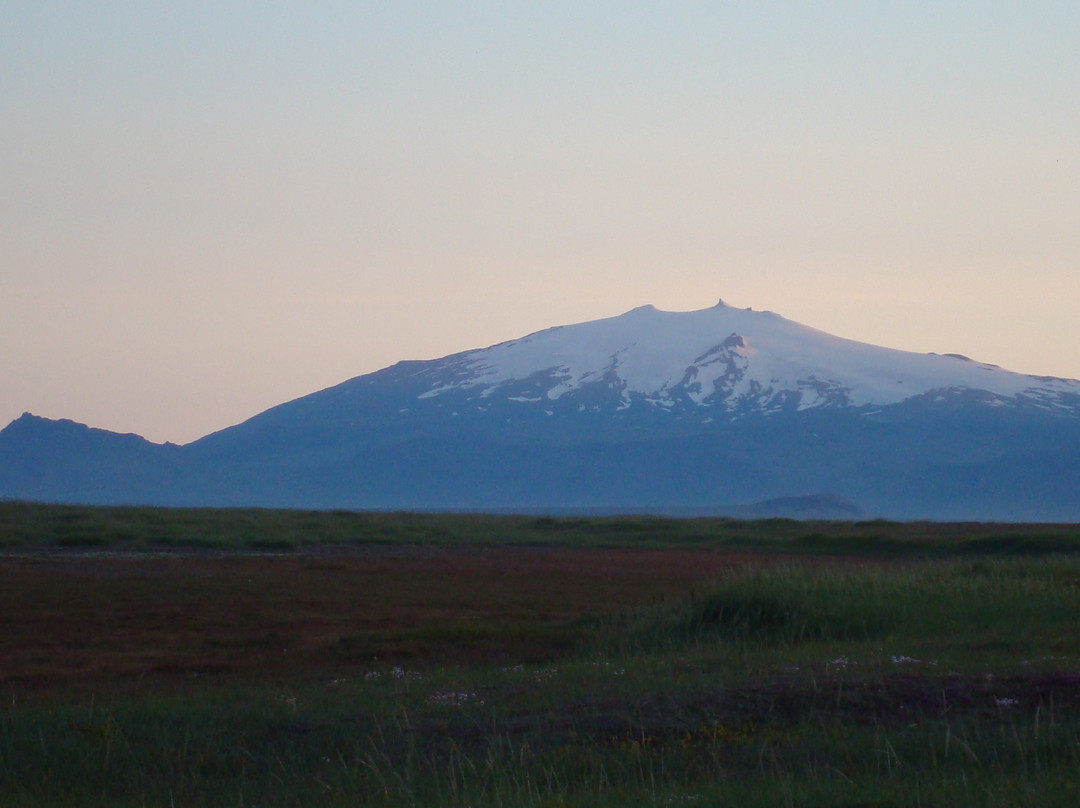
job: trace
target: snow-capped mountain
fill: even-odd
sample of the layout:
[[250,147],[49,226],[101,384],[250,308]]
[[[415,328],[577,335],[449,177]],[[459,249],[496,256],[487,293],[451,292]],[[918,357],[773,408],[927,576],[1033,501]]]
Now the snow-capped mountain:
[[432,398],[463,390],[479,401],[530,383],[532,395],[512,396],[512,400],[537,403],[554,402],[589,387],[606,388],[617,395],[619,409],[639,405],[670,409],[689,404],[736,413],[836,406],[886,406],[928,393],[982,391],[1000,405],[1026,404],[1075,413],[1080,397],[1080,381],[1023,375],[954,355],[919,354],[879,347],[835,337],[767,312],[731,308],[721,303],[710,309],[683,313],[665,312],[646,305],[617,317],[572,326],[551,328],[522,338],[440,360],[418,372],[433,385],[418,398]]
[[842,339],[767,313],[722,305],[679,314],[644,306],[616,317],[548,329],[497,345],[425,361],[406,361],[287,403],[183,447],[161,446],[72,424],[24,416],[0,433],[0,496],[65,501],[311,507],[703,512],[765,500],[821,495],[859,504],[868,514],[895,517],[1080,521],[1080,381],[1023,375],[954,355],[914,354]]

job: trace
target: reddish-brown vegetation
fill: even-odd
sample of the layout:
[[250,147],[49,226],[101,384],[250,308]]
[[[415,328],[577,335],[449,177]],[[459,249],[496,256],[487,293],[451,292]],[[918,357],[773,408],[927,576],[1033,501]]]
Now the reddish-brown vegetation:
[[141,688],[187,676],[240,674],[257,677],[370,664],[373,660],[415,657],[440,661],[535,660],[563,652],[577,636],[571,620],[682,596],[733,565],[767,558],[745,554],[680,549],[662,550],[531,548],[482,549],[417,547],[325,551],[299,555],[117,554],[61,554],[0,558],[0,682],[49,687],[136,680]]

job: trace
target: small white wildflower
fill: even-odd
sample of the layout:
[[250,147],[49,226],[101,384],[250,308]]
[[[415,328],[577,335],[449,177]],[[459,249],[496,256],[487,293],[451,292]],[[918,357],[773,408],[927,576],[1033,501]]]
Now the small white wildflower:
[[843,669],[851,665],[857,664],[847,658],[842,656],[832,660],[827,663],[827,667],[830,667]]
[[920,660],[907,656],[892,656],[891,660],[893,664],[919,664]]
[[[450,692],[435,693],[427,699],[428,703],[441,706],[461,706],[466,703],[477,699],[477,694],[473,692]],[[483,704],[484,700],[479,700],[478,703]]]
[[366,673],[364,677],[365,680],[372,680],[380,678],[383,674],[379,671],[371,671]]
[[995,702],[997,706],[1007,708],[1012,707],[1019,703],[1017,699],[1006,697],[1000,698],[995,698]]

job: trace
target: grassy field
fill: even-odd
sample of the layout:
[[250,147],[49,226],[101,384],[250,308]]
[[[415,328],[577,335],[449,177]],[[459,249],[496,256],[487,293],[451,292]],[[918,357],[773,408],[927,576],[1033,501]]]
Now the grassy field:
[[1080,531],[1077,526],[699,520],[86,508],[0,503],[0,806],[775,806],[1074,806],[1080,803]]
[[805,555],[864,555],[880,558],[1060,554],[1080,552],[1080,526],[1059,524],[920,523],[877,520],[858,522],[808,522],[780,519],[746,521],[724,518],[666,518],[642,516],[564,517],[470,514],[447,514],[241,509],[216,510],[121,507],[56,506],[0,500],[0,553],[59,550],[104,551],[306,552],[314,549],[425,546],[519,547],[702,548]]

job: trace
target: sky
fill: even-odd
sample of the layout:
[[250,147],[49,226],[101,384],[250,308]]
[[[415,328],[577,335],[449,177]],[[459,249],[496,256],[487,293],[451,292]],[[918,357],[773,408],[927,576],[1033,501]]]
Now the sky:
[[510,339],[547,327],[612,316],[643,304],[677,312],[727,304],[768,310],[839,336],[911,351],[962,354],[1024,373],[1080,378],[1080,16],[1080,4],[1060,2],[426,2],[39,2],[0,4],[0,424],[27,411],[163,441],[188,442],[278,404],[403,360],[433,358]]

